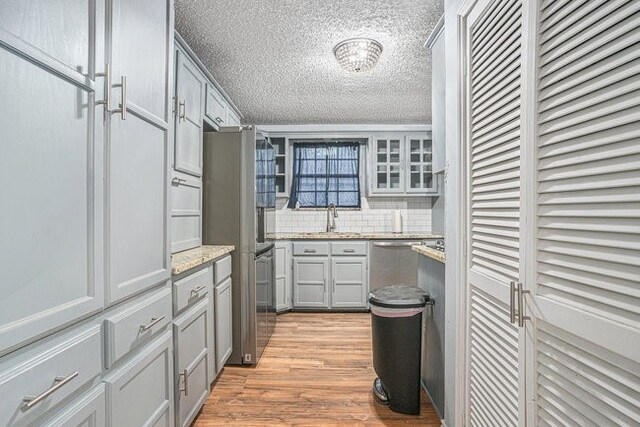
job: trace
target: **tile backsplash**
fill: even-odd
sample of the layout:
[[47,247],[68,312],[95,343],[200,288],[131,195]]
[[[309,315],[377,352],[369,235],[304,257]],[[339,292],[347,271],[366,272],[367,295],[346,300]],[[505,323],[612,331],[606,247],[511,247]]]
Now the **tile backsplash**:
[[[431,232],[431,210],[432,202],[430,197],[392,197],[371,197],[362,199],[362,210],[338,210],[339,217],[335,219],[337,232],[359,232],[363,233],[378,232],[392,232],[394,213],[397,207],[402,214],[403,232]],[[326,230],[326,210],[293,210],[286,208],[286,199],[278,199],[278,206],[276,231],[280,233],[313,232],[321,232]]]

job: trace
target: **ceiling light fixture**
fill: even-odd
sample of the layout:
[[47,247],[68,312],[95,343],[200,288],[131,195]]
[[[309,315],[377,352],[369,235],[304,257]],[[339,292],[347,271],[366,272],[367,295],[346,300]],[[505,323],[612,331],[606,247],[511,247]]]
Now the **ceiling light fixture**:
[[372,39],[366,38],[353,38],[342,41],[334,47],[334,55],[341,66],[347,70],[356,73],[365,72],[373,68],[376,64],[382,51],[382,45],[378,42]]

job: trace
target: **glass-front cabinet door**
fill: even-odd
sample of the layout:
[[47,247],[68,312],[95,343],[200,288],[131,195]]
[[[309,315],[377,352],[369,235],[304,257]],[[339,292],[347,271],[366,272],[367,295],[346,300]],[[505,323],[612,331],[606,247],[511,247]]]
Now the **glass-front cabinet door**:
[[378,137],[374,138],[374,177],[373,188],[374,192],[385,193],[396,193],[404,191],[404,186],[402,170],[403,149],[404,137]]
[[432,192],[435,188],[435,183],[433,173],[433,162],[432,158],[433,154],[432,149],[433,147],[430,133],[422,136],[418,135],[408,135],[407,140],[408,156],[407,160],[408,170],[408,179],[407,192]]

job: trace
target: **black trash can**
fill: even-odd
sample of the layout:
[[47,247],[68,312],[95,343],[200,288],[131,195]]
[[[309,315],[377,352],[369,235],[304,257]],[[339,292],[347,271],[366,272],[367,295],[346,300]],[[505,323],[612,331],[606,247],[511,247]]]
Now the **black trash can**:
[[431,301],[429,295],[419,287],[403,285],[390,285],[378,289],[368,294],[372,317],[372,331],[373,365],[378,378],[374,381],[373,394],[384,404],[388,404],[393,411],[406,414],[418,415],[420,410],[420,371],[422,314],[426,305]]

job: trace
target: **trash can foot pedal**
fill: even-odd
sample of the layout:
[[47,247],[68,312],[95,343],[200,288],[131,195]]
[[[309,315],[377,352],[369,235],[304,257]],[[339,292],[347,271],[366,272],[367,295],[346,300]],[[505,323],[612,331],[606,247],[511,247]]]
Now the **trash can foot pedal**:
[[378,402],[379,403],[383,405],[389,405],[389,400],[387,395],[384,390],[380,379],[376,378],[374,381],[372,390],[375,397]]

